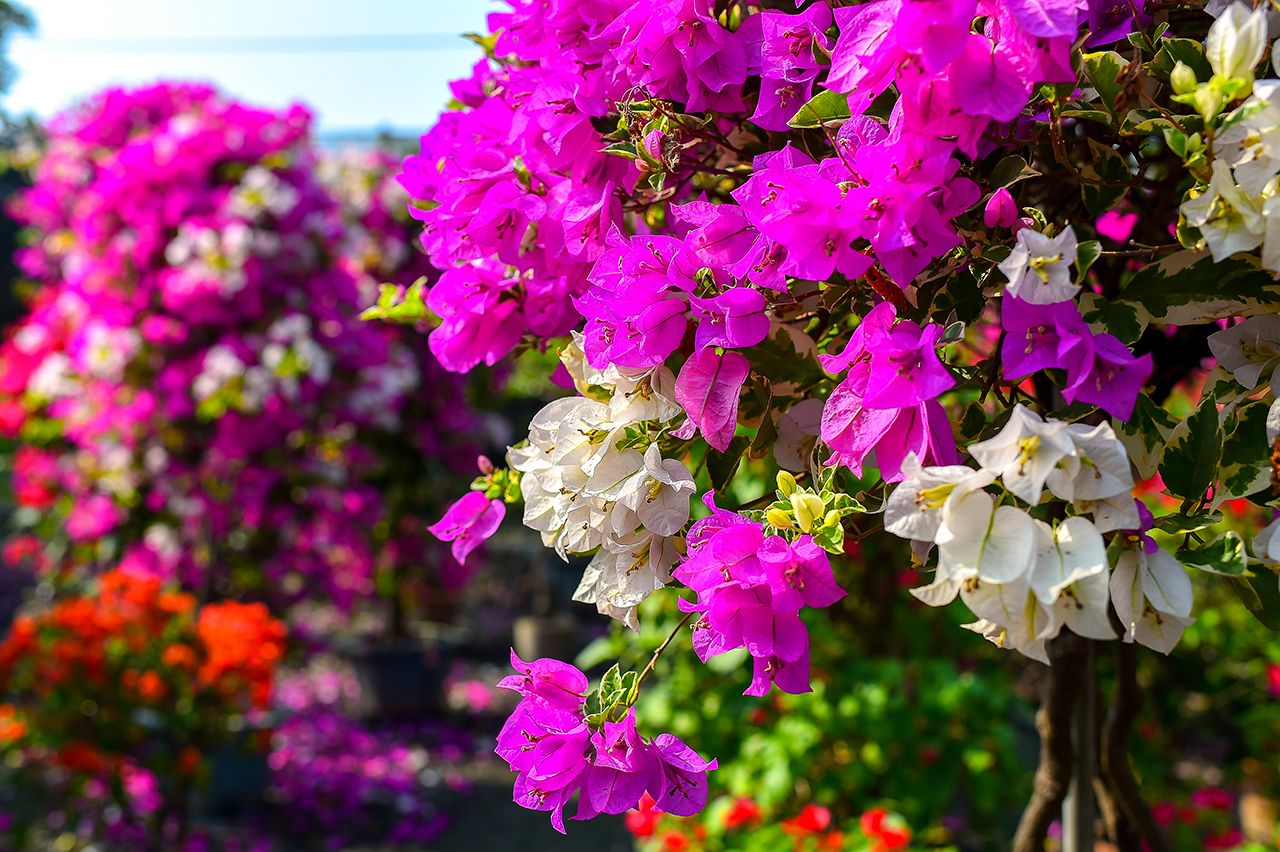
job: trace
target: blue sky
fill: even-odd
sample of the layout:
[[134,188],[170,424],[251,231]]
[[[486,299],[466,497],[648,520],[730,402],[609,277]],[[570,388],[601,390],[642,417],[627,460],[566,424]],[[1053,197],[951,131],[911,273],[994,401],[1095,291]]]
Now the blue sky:
[[300,100],[317,112],[320,133],[381,128],[417,132],[431,124],[449,98],[446,81],[467,74],[480,50],[457,34],[484,30],[485,16],[500,5],[482,0],[18,0],[36,18],[36,31],[11,37],[8,52],[18,77],[3,101],[8,112],[46,118],[91,93],[112,84],[138,84],[163,79],[204,80],[255,104],[274,108]]

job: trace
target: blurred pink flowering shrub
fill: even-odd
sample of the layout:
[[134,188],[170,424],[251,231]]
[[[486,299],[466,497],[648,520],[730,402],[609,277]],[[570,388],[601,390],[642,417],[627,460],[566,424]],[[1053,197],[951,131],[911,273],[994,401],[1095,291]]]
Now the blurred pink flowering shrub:
[[445,458],[473,458],[474,415],[459,400],[462,384],[437,366],[424,341],[406,330],[359,321],[381,282],[409,283],[423,271],[421,255],[412,250],[404,192],[390,179],[386,155],[320,164],[308,138],[311,115],[298,105],[278,114],[244,106],[204,86],[162,84],[141,90],[109,90],[53,121],[30,187],[10,207],[29,235],[18,262],[33,282],[29,315],[0,346],[0,428],[25,442],[14,464],[14,489],[27,524],[44,540],[70,545],[71,565],[118,558],[125,566],[200,587],[237,585],[282,606],[312,594],[345,606],[374,591],[378,574],[405,565],[450,563],[446,583],[460,578],[444,547],[425,536],[426,519],[439,515],[425,482]]

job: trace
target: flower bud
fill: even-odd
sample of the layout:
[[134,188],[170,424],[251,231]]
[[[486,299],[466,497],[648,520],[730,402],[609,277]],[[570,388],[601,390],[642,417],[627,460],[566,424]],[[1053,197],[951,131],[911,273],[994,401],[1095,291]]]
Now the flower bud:
[[496,470],[491,460],[486,455],[479,455],[477,459],[477,466],[481,474],[486,476],[491,474]]
[[1255,10],[1241,2],[1234,2],[1210,28],[1205,44],[1207,58],[1215,74],[1228,78],[1236,77],[1252,80],[1253,71],[1262,58],[1268,45],[1268,31],[1267,16],[1269,5],[1265,3]]
[[1031,217],[1021,217],[1013,224],[1012,233],[1016,236],[1019,231],[1030,228],[1034,230],[1038,227],[1036,221]]
[[643,139],[643,146],[645,151],[653,161],[661,163],[662,159],[662,150],[663,134],[659,129],[655,129],[648,132]]
[[1007,228],[1014,224],[1019,216],[1019,210],[1012,196],[1007,188],[1001,187],[995,191],[985,207],[983,221],[987,228]]
[[1224,104],[1224,96],[1215,86],[1207,85],[1197,88],[1194,97],[1194,101],[1197,111],[1206,122],[1210,122],[1219,114]]
[[825,504],[817,495],[810,492],[797,492],[791,495],[791,503],[796,516],[798,525],[804,534],[811,532],[815,520],[822,518],[825,512]]
[[784,471],[779,471],[776,480],[778,489],[784,496],[789,497],[796,491],[797,485],[795,478],[790,472]]
[[1199,83],[1194,70],[1179,60],[1170,75],[1171,86],[1175,94],[1180,95],[1191,93],[1195,91]]
[[790,515],[786,512],[777,508],[771,508],[766,511],[766,519],[770,525],[777,529],[790,529],[792,526]]

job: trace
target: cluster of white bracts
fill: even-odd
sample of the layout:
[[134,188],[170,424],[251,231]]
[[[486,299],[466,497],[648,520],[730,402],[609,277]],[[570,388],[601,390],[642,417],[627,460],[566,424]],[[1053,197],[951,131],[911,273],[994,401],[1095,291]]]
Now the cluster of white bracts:
[[[925,603],[939,607],[959,596],[980,620],[967,626],[998,644],[1047,663],[1044,642],[1067,627],[1082,637],[1116,639],[1108,611],[1113,597],[1130,641],[1136,640],[1167,653],[1190,620],[1191,587],[1184,568],[1166,554],[1127,553],[1108,581],[1109,561],[1101,532],[1141,527],[1128,457],[1109,424],[1087,426],[1042,420],[1023,406],[1016,406],[1001,433],[969,448],[980,469],[960,465],[922,468],[913,457],[903,468],[907,477],[890,496],[885,509],[885,529],[913,541],[913,549],[923,557],[935,544],[939,551],[935,582],[912,592]],[[985,489],[999,478],[1007,491],[1031,507],[1039,504],[1046,490],[1071,504],[1076,514],[1052,527],[1016,505],[1001,504]]]
[[[670,571],[679,557],[672,538],[688,521],[690,495],[695,491],[694,477],[680,460],[662,458],[655,438],[662,425],[684,412],[674,400],[674,376],[665,366],[646,371],[594,370],[587,365],[576,342],[561,357],[580,391],[594,395],[563,398],[548,405],[532,419],[528,441],[507,451],[510,467],[523,473],[524,523],[541,534],[543,543],[565,557],[598,549],[573,599],[596,605],[599,611],[636,628],[635,608],[647,597],[670,581]],[[644,450],[628,447],[641,432],[651,441]]]

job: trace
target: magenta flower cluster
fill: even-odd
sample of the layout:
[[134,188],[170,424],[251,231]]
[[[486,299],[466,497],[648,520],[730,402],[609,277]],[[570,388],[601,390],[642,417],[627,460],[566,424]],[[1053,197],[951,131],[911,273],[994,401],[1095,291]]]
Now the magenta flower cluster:
[[[1142,14],[1107,0],[874,0],[864,3],[714,3],[704,0],[509,0],[512,10],[491,16],[486,59],[453,86],[454,106],[425,136],[402,176],[428,257],[443,272],[425,300],[439,320],[429,344],[445,368],[462,372],[538,343],[560,349],[559,383],[579,395],[544,407],[500,474],[491,472],[434,528],[463,554],[493,532],[501,515],[496,497],[524,504],[524,521],[560,552],[593,556],[574,597],[635,628],[637,606],[673,581],[692,589],[693,645],[701,658],[744,647],[754,660],[751,694],[809,691],[809,642],[801,611],[843,599],[828,555],[843,553],[848,515],[866,513],[840,469],[888,485],[964,464],[951,405],[965,392],[976,417],[1031,373],[1049,369],[1063,396],[1126,417],[1153,368],[1112,334],[1092,332],[1077,303],[1100,256],[1064,224],[1018,205],[1036,176],[1024,140],[1045,132],[1040,102],[1079,97],[1072,55],[1086,23],[1118,40]],[[507,683],[525,696],[498,749],[519,774],[517,802],[552,813],[560,828],[566,803],[581,790],[579,818],[620,807],[646,789],[666,808],[645,774],[662,748],[639,739],[631,714],[592,724],[582,707],[588,681],[573,667],[541,660]],[[780,469],[776,502],[764,497],[737,513],[715,507],[711,493],[730,494],[740,459],[763,460],[771,451]],[[996,314],[981,309],[1003,284],[1004,347],[973,343]],[[659,503],[672,510],[670,527],[649,527],[628,514]],[[712,514],[689,526],[684,499],[704,491]]]
[[654,809],[677,815],[695,815],[705,806],[708,794],[707,771],[716,768],[716,760],[707,762],[673,734],[662,734],[648,742],[636,732],[634,707],[627,708],[622,720],[589,721],[583,708],[589,686],[586,675],[571,665],[550,658],[524,663],[512,652],[512,666],[519,672],[500,681],[499,686],[517,691],[523,697],[499,734],[496,751],[517,773],[515,801],[528,809],[551,811],[552,826],[564,833],[564,809],[576,793],[579,801],[574,819],[588,819],[601,813],[619,814],[636,807],[646,790],[655,803]]
[[317,155],[308,142],[310,115],[299,106],[277,113],[249,108],[202,86],[162,85],[132,91],[110,90],[53,122],[30,189],[21,193],[10,210],[35,236],[18,261],[37,286],[29,315],[0,347],[0,428],[30,443],[14,484],[20,500],[45,514],[35,530],[45,538],[65,537],[85,556],[112,539],[125,565],[202,586],[252,572],[263,592],[283,604],[311,593],[345,606],[371,592],[378,565],[424,561],[430,543],[421,522],[383,496],[389,447],[438,459],[465,445],[476,421],[459,399],[462,390],[412,334],[357,318],[377,296],[375,282],[425,271],[410,242],[403,195],[387,173],[390,160],[327,167],[334,184],[321,183]]
[[803,607],[824,608],[844,598],[846,593],[835,581],[828,555],[807,534],[790,543],[780,535],[765,535],[760,525],[738,514],[717,508],[710,492],[703,498],[713,513],[694,524],[688,538],[689,556],[673,575],[698,594],[695,604],[681,598],[680,605],[684,611],[702,613],[694,625],[693,649],[702,660],[744,646],[754,661],[753,681],[744,694],[762,696],[774,685],[794,695],[810,691],[808,632],[798,613]]
[[863,319],[840,354],[819,356],[824,368],[835,375],[848,369],[847,375],[830,396],[822,413],[821,438],[833,448],[836,460],[861,475],[864,460],[873,452],[882,476],[887,482],[900,481],[902,465],[909,453],[935,464],[958,464],[959,455],[947,414],[935,397],[957,384],[935,351],[944,330],[936,324],[922,327],[908,320],[898,321],[893,303],[885,302],[872,309]]

